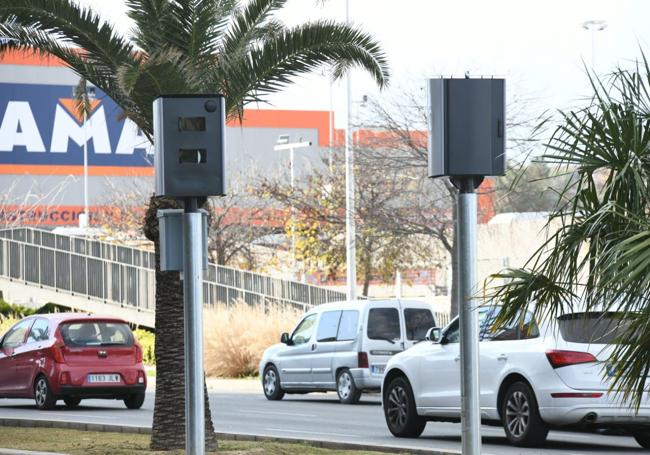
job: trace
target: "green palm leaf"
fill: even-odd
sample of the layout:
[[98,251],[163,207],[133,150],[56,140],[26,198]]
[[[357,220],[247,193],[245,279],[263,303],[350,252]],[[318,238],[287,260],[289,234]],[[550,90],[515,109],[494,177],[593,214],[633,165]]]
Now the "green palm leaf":
[[[559,194],[557,206],[549,221],[551,235],[529,260],[525,269],[507,270],[492,276],[493,287],[486,293],[489,300],[502,302],[506,307],[497,324],[512,320],[520,310],[534,305],[538,316],[554,318],[579,302],[583,311],[612,311],[624,313],[631,322],[619,337],[611,360],[617,367],[611,390],[628,402],[640,406],[650,363],[650,167],[650,69],[644,55],[642,65],[638,65],[635,71],[617,70],[607,82],[590,75],[594,96],[590,105],[582,109],[562,114],[562,121],[550,141],[544,160],[575,174],[569,190],[576,195],[570,199],[568,186]],[[501,285],[493,280],[508,280]]]

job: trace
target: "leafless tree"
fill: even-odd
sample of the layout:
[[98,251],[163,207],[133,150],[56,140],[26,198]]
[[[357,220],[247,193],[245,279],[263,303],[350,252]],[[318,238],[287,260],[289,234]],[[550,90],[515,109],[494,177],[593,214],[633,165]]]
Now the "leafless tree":
[[[293,207],[294,215],[287,225],[288,237],[295,233],[297,258],[307,264],[311,269],[322,270],[333,279],[345,265],[345,186],[343,160],[340,152],[336,152],[332,161],[333,165],[319,167],[310,175],[305,185],[299,185],[293,188],[276,180],[266,180],[262,186],[265,193],[286,207]],[[397,269],[408,268],[429,258],[428,246],[415,235],[394,229],[394,222],[383,215],[399,204],[398,200],[402,191],[398,186],[404,183],[397,172],[379,168],[363,169],[358,167],[356,171],[356,246],[358,270],[363,282],[362,294],[367,296],[371,280],[376,277],[386,280],[391,279]]]
[[[12,181],[8,187],[4,188],[0,196],[0,228],[9,228],[27,225],[41,225],[47,222],[48,211],[55,210],[60,204],[65,189],[74,181],[74,177],[69,176],[55,184],[44,189],[37,180],[30,176],[21,176]],[[23,184],[25,179],[31,179],[27,182],[28,190],[18,188]]]
[[[411,183],[400,185],[399,203],[378,215],[385,217],[384,225],[392,221],[394,235],[427,235],[445,249],[452,264],[451,313],[453,317],[458,313],[457,305],[458,262],[456,252],[456,200],[457,190],[449,179],[427,179],[428,157],[428,114],[425,92],[416,90],[406,90],[392,100],[367,100],[366,115],[357,126],[356,141],[363,146],[357,154],[357,166],[365,172],[373,168],[380,172],[398,172],[399,178]],[[507,119],[509,164],[520,168],[539,140],[540,130],[536,128],[536,118],[527,112],[525,99],[515,102],[516,107]],[[494,185],[484,185],[478,189],[479,196],[494,192]],[[494,209],[479,204],[479,210]]]

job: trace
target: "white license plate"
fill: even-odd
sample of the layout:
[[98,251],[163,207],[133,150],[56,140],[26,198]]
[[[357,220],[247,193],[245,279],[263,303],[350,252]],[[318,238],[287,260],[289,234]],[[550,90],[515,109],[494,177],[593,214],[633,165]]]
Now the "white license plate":
[[120,374],[89,374],[87,377],[87,383],[117,383],[121,382]]
[[374,374],[383,374],[385,369],[385,366],[379,365],[372,365],[371,368],[371,373]]

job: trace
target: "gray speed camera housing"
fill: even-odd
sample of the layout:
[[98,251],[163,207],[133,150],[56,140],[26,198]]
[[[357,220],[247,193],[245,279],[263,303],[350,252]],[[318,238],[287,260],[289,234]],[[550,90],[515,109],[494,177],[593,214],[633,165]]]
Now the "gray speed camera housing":
[[500,176],[505,174],[505,79],[438,78],[428,80],[429,121],[429,177],[456,176]]
[[223,95],[166,95],[158,98],[153,102],[155,159],[155,187],[156,195],[178,198],[220,196],[225,194],[225,171],[224,167],[225,141],[225,101]]

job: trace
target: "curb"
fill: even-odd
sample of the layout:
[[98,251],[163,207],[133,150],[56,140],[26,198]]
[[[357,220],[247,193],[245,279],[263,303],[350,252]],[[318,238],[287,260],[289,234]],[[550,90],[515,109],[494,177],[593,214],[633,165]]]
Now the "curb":
[[[312,447],[339,450],[373,451],[387,453],[397,453],[419,455],[458,455],[462,452],[440,449],[405,448],[397,446],[365,444],[361,443],[325,441],[324,440],[291,438],[293,437],[268,436],[240,433],[230,433],[216,432],[218,440],[296,443],[306,444]],[[104,424],[97,424],[66,421],[57,421],[30,419],[5,418],[0,418],[0,426],[7,426],[31,428],[58,428],[85,431],[91,431],[138,434],[151,434],[151,428],[146,427]],[[0,449],[0,455],[27,452],[2,452],[6,449]],[[46,455],[34,451],[34,455]]]

